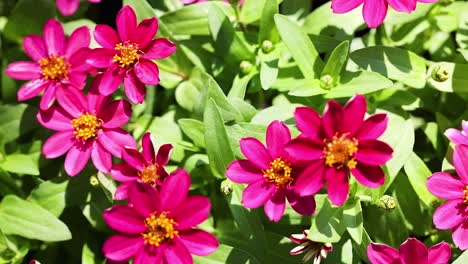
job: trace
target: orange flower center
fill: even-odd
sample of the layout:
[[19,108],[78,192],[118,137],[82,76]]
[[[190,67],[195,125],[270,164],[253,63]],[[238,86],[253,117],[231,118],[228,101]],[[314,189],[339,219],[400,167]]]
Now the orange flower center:
[[92,138],[95,138],[102,122],[102,120],[98,119],[95,115],[88,113],[84,113],[86,114],[79,114],[81,115],[77,118],[71,120],[72,125],[75,130],[74,133],[76,139],[81,139],[79,140],[85,141]]
[[139,49],[139,45],[135,43],[132,43],[128,41],[127,41],[123,43],[119,43],[115,46],[115,50],[119,52],[113,56],[113,62],[118,63],[121,68],[127,68],[132,66],[136,63],[137,63],[142,53]]
[[68,78],[68,73],[70,66],[64,58],[60,56],[53,56],[46,58],[42,58],[39,62],[42,73],[43,78],[47,80],[51,80],[60,81]]
[[149,166],[146,166],[143,171],[139,173],[140,179],[145,183],[156,185],[156,181],[159,177],[158,173],[157,172],[159,165],[157,164],[153,164]]
[[270,163],[270,168],[266,170],[263,171],[263,173],[264,177],[268,178],[271,183],[275,183],[276,187],[278,188],[282,188],[292,183],[293,179],[291,175],[292,171],[291,164],[286,160],[281,159],[283,158],[277,158]]
[[350,139],[346,138],[346,134],[344,134],[339,137],[335,135],[332,140],[327,143],[324,149],[324,154],[325,162],[329,167],[335,166],[339,168],[346,165],[346,166],[351,169],[356,168],[357,162],[354,158],[354,154],[358,151],[358,140],[354,138]]
[[462,198],[463,198],[463,202],[464,204],[468,204],[468,185],[467,185],[464,190],[464,192],[463,190],[464,194]]
[[178,235],[178,231],[174,227],[177,223],[172,219],[167,217],[167,213],[162,213],[157,216],[155,212],[151,216],[145,219],[145,223],[147,230],[145,233],[141,233],[144,239],[144,243],[152,245],[157,246],[166,241],[171,240]]

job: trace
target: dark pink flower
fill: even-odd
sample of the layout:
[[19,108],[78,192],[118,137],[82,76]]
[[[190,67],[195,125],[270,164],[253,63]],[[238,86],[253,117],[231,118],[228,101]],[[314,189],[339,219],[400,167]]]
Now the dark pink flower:
[[450,128],[445,131],[444,133],[447,137],[451,141],[455,144],[459,144],[468,145],[468,122],[464,120],[462,122],[462,130],[460,131],[454,128]]
[[118,34],[110,27],[106,25],[97,25],[94,32],[95,41],[103,47],[92,50],[88,57],[87,62],[96,68],[100,68],[105,70],[100,88],[100,93],[104,95],[110,95],[117,89],[122,82],[124,83],[124,91],[130,101],[135,104],[143,102],[146,92],[145,84],[152,85],[157,85],[159,82],[159,70],[156,64],[152,60],[165,58],[175,52],[176,48],[175,44],[165,38],[161,38],[153,39],[158,29],[158,21],[155,17],[142,20],[137,26],[137,18],[133,9],[129,6],[124,6],[117,15],[117,24]]
[[408,238],[405,242],[401,244],[398,251],[391,247],[384,244],[372,243],[367,247],[367,255],[371,264],[447,264],[451,256],[451,249],[449,244],[445,242],[438,243],[428,249],[422,242],[414,238]]
[[335,205],[341,205],[346,201],[349,191],[349,171],[359,183],[371,188],[376,188],[382,185],[385,179],[384,172],[380,166],[386,163],[392,156],[393,149],[384,142],[377,140],[386,129],[388,120],[386,114],[375,114],[364,120],[367,107],[364,95],[357,95],[350,99],[344,108],[337,102],[333,100],[328,101],[322,119],[316,111],[308,107],[298,107],[294,114],[297,127],[302,132],[301,136],[291,141],[286,148],[287,152],[296,160],[306,161],[310,164],[298,177],[295,190],[301,196],[317,194],[327,181],[327,191],[331,202]]
[[362,4],[363,6],[362,14],[365,21],[370,28],[375,28],[382,24],[386,16],[389,4],[395,11],[410,13],[415,10],[417,2],[429,3],[439,1],[437,0],[332,0],[332,8],[334,13],[346,13],[358,7]]
[[[80,0],[56,0],[56,4],[58,9],[61,14],[65,16],[69,16],[75,13],[79,6]],[[93,3],[99,3],[102,1],[100,0],[88,0],[88,2]]]
[[433,216],[433,222],[436,228],[444,230],[451,229],[453,230],[452,237],[454,242],[457,247],[463,250],[468,249],[468,146],[464,145],[457,145],[453,154],[453,163],[458,176],[459,177],[453,176],[445,172],[437,172],[428,178],[427,185],[428,190],[434,195],[442,199],[446,199],[448,200],[437,209]]
[[122,149],[122,158],[125,162],[116,164],[111,168],[110,175],[117,181],[123,182],[117,189],[114,196],[116,200],[127,199],[127,191],[131,183],[137,181],[149,184],[155,187],[159,187],[168,175],[168,174],[164,166],[168,163],[173,146],[170,144],[165,144],[161,146],[156,154],[151,137],[151,133],[147,132],[144,135],[142,139],[142,153],[138,152],[138,150],[134,148],[126,147]]
[[75,89],[66,89],[62,87],[57,87],[57,96],[58,106],[53,106],[46,110],[41,110],[37,116],[38,121],[45,127],[52,130],[58,131],[45,142],[42,150],[46,158],[56,158],[68,152],[65,161],[65,171],[71,176],[78,174],[86,165],[90,157],[98,170],[108,173],[112,165],[112,155],[121,158],[121,149],[125,146],[136,148],[136,143],[132,136],[120,127],[124,125],[129,121],[132,112],[131,105],[125,100],[110,101],[110,97],[100,95],[97,91],[101,75],[94,79],[87,97],[82,91]]
[[305,253],[302,262],[305,263],[309,262],[314,257],[314,264],[320,264],[322,259],[324,259],[327,257],[328,253],[332,252],[333,248],[331,243],[324,243],[313,241],[308,238],[307,230],[305,230],[300,234],[294,234],[290,236],[290,240],[295,243],[300,245],[292,249],[290,252],[291,255],[296,255],[300,254]]
[[150,185],[137,182],[131,185],[128,193],[129,197],[129,205],[116,205],[104,212],[104,219],[111,228],[119,232],[108,239],[103,246],[103,251],[107,259],[118,261],[122,261],[133,258],[133,264],[143,264],[152,263],[159,264],[168,263],[189,264],[193,263],[191,254],[203,256],[213,253],[218,248],[218,240],[208,232],[194,228],[208,218],[211,205],[208,198],[201,196],[187,197],[190,185],[190,178],[187,172],[183,170],[177,170],[163,184],[159,192]]
[[41,110],[46,110],[54,101],[56,90],[60,87],[68,89],[82,89],[86,83],[86,71],[91,67],[85,61],[89,51],[90,35],[89,30],[86,26],[76,29],[71,35],[67,41],[62,26],[56,19],[50,19],[46,24],[44,28],[44,36],[32,35],[28,36],[23,39],[23,46],[25,51],[34,62],[26,61],[13,62],[6,67],[6,73],[9,77],[20,80],[32,80],[22,86],[17,94],[18,100],[23,101],[34,97],[44,91],[41,99],[40,106]]
[[[206,0],[180,0],[182,3],[187,4],[200,3],[208,1]],[[239,8],[244,2],[244,0],[240,0],[238,4]],[[227,0],[225,0],[223,1],[229,4],[230,2]]]
[[266,148],[257,138],[243,138],[240,142],[240,147],[247,160],[236,160],[229,165],[226,172],[227,177],[234,182],[249,184],[243,192],[242,199],[243,205],[248,208],[257,208],[264,205],[264,210],[266,214],[271,221],[279,221],[283,215],[285,210],[285,198],[287,198],[293,209],[297,212],[303,215],[310,215],[314,213],[315,209],[315,200],[312,195],[302,196],[297,195],[294,190],[297,175],[302,171],[302,167],[298,164],[292,162],[288,155],[284,150],[285,145],[291,140],[289,128],[282,122],[278,121],[273,121],[268,127],[266,134]]

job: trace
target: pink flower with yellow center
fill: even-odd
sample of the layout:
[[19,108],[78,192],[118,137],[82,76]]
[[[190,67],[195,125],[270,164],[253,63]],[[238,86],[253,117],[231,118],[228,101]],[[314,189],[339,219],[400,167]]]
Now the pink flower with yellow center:
[[438,243],[428,249],[422,242],[414,238],[408,238],[405,242],[401,244],[398,251],[388,245],[376,243],[371,243],[367,249],[367,255],[371,264],[447,264],[451,256],[451,249],[449,244],[445,242]]
[[[56,0],[56,4],[58,9],[61,14],[65,16],[69,16],[75,13],[77,10],[79,6],[80,2],[80,0]],[[87,0],[88,2],[93,3],[99,3],[102,1],[100,0]]]
[[145,19],[137,25],[137,18],[133,9],[129,6],[124,6],[117,15],[117,33],[110,27],[106,25],[97,25],[94,32],[95,41],[103,47],[91,51],[88,57],[87,62],[93,66],[104,70],[102,84],[99,89],[100,93],[104,95],[109,95],[116,91],[122,82],[124,83],[124,90],[127,97],[132,103],[137,104],[142,102],[146,93],[146,89],[145,84],[150,85],[157,85],[159,82],[159,70],[156,64],[152,60],[165,58],[175,52],[176,48],[175,44],[165,38],[161,38],[153,39],[158,29],[158,21],[155,17]]
[[219,245],[217,240],[212,234],[194,227],[208,219],[211,205],[208,198],[201,196],[195,196],[187,197],[190,185],[190,178],[187,172],[179,169],[162,184],[160,191],[147,184],[137,182],[131,185],[128,193],[129,205],[116,205],[104,212],[104,219],[111,228],[119,232],[108,239],[103,246],[103,251],[106,258],[115,261],[125,261],[133,257],[133,264],[165,263],[192,264],[193,260],[191,254],[203,256],[213,253]]
[[67,40],[61,24],[56,19],[50,19],[44,27],[43,37],[36,35],[26,36],[23,40],[23,47],[26,53],[33,61],[24,61],[14,62],[8,65],[6,69],[6,74],[13,79],[22,80],[31,80],[22,86],[17,93],[18,101],[24,101],[32,98],[44,91],[40,103],[40,109],[45,110],[51,106],[54,100],[56,91],[59,87],[70,89],[83,89],[86,83],[86,73],[90,66],[85,63],[86,58],[89,51],[90,37],[89,29],[85,26],[77,29],[73,32]]
[[384,173],[381,167],[392,157],[392,148],[384,142],[377,140],[384,132],[387,126],[387,114],[375,114],[364,120],[367,107],[364,95],[356,95],[348,101],[344,108],[337,102],[333,100],[328,101],[322,118],[315,110],[308,107],[298,107],[294,114],[297,127],[302,132],[301,136],[291,141],[286,147],[286,151],[296,160],[308,162],[308,166],[298,177],[295,189],[300,196],[317,194],[327,182],[327,191],[331,202],[335,205],[341,205],[346,201],[349,191],[349,171],[355,177],[358,182],[367,187],[376,188],[382,185],[385,179]]
[[280,220],[284,213],[287,199],[295,211],[303,215],[310,215],[314,213],[315,209],[315,200],[312,195],[298,196],[294,190],[296,183],[296,179],[303,169],[301,165],[294,162],[284,150],[285,145],[291,140],[289,128],[282,122],[278,121],[273,121],[268,127],[266,134],[266,148],[257,138],[243,138],[240,142],[240,147],[247,160],[236,160],[229,165],[226,172],[227,177],[234,182],[248,184],[242,195],[242,202],[245,207],[250,208],[257,208],[264,205],[264,210],[269,219],[276,222]]
[[128,189],[130,185],[136,181],[149,184],[155,187],[159,187],[168,175],[165,167],[169,160],[171,151],[174,147],[170,144],[165,144],[161,146],[156,154],[151,137],[151,133],[148,132],[144,134],[142,141],[142,154],[135,148],[126,147],[122,149],[122,158],[125,162],[121,163],[115,164],[110,171],[110,175],[116,180],[123,183],[119,185],[114,195],[115,200],[119,200],[126,199],[128,196]]
[[334,13],[346,13],[362,5],[363,5],[362,15],[365,21],[370,28],[375,28],[382,24],[385,19],[389,4],[395,11],[410,13],[416,9],[417,2],[430,3],[439,1],[437,0],[332,0],[332,8]]
[[66,153],[65,164],[65,171],[71,176],[78,174],[86,165],[90,157],[97,169],[107,173],[112,168],[112,155],[121,158],[121,149],[125,146],[136,148],[136,143],[132,136],[120,127],[124,125],[129,121],[132,111],[130,103],[124,100],[110,101],[110,97],[100,95],[97,90],[101,76],[97,76],[92,83],[88,96],[78,89],[57,88],[57,96],[58,106],[55,105],[46,110],[41,110],[37,116],[38,121],[45,127],[58,132],[49,138],[44,144],[42,151],[46,158],[56,158]]
[[468,145],[456,145],[453,155],[453,163],[458,177],[445,172],[437,172],[427,179],[427,188],[432,194],[442,199],[448,200],[437,209],[433,216],[433,222],[436,228],[444,230],[452,229],[452,237],[456,246],[462,250],[468,249]]

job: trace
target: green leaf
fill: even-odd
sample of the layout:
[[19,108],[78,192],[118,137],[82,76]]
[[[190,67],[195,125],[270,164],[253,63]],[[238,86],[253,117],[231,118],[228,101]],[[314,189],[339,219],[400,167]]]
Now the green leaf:
[[18,196],[24,196],[23,192],[15,181],[8,172],[5,171],[0,168],[0,194],[1,196],[5,196],[9,194],[14,194]]
[[275,17],[275,22],[282,40],[286,45],[301,71],[303,75],[306,79],[313,79],[319,75],[323,68],[323,63],[318,53],[313,44],[308,37],[299,26],[286,17],[278,14]]
[[33,158],[34,157],[30,155],[20,154],[14,153],[16,154],[7,155],[4,160],[0,161],[0,167],[6,171],[19,174],[39,175],[38,160]]
[[178,123],[183,132],[192,140],[195,145],[201,147],[205,148],[204,129],[204,123],[194,119],[180,119],[179,118]]
[[41,206],[56,216],[60,216],[64,209],[66,204],[66,192],[68,185],[68,181],[67,180],[60,182],[46,181],[38,185],[31,193],[31,201]]
[[349,47],[350,42],[348,41],[344,41],[334,49],[322,71],[321,76],[328,75],[329,75],[336,81],[339,77],[342,70],[346,65],[347,59],[348,59]]
[[320,84],[320,80],[316,79],[312,79],[314,80],[306,80],[306,82],[302,83],[298,86],[295,87],[288,92],[289,95],[301,97],[308,97],[317,95],[321,94],[325,94],[328,93],[328,90],[323,89]]
[[413,152],[405,164],[404,167],[405,172],[408,176],[408,178],[414,190],[417,194],[422,202],[429,208],[432,206],[433,202],[437,201],[437,198],[429,192],[426,186],[427,178],[433,174],[427,167],[423,161]]
[[200,256],[193,255],[194,261],[195,264],[222,264],[226,263],[247,264],[261,264],[255,257],[244,251],[233,247],[221,244],[218,248],[214,253],[207,256],[200,257]]
[[377,72],[390,79],[402,82],[402,83],[415,88],[424,88],[426,81],[425,77],[426,73],[426,68],[424,59],[412,52],[398,48],[378,46],[374,46],[354,51],[350,55],[351,59],[357,64],[364,69]]
[[343,207],[333,207],[328,199],[326,195],[316,195],[317,213],[312,216],[312,223],[308,237],[314,241],[326,243],[328,242],[333,243],[337,242],[340,240],[343,233],[346,229],[345,223],[343,217]]
[[150,4],[145,0],[123,0],[123,5],[130,5],[134,10],[136,14],[138,19],[140,20],[151,17],[155,17],[156,14]]
[[36,204],[19,198],[13,195],[8,195],[0,202],[0,229],[6,234],[13,234],[25,237],[31,239],[35,239],[50,242],[68,240],[72,238],[70,231],[67,226],[51,213],[40,206]]
[[265,0],[264,3],[262,15],[260,21],[260,27],[258,39],[258,45],[262,45],[263,41],[268,40],[274,43],[278,41],[278,34],[277,30],[275,26],[274,15],[278,13],[278,5],[276,0]]
[[350,235],[355,242],[359,244],[362,242],[363,230],[363,220],[362,209],[360,200],[354,200],[356,201],[345,203],[343,211],[343,220],[347,230]]
[[270,56],[274,54],[270,52],[270,54],[262,56],[262,59],[260,67],[260,78],[262,89],[267,90],[271,87],[276,80],[277,78],[279,69],[278,68],[278,63],[279,59],[274,56]]
[[175,98],[178,104],[183,108],[191,112],[193,111],[194,105],[196,100],[200,95],[200,91],[192,82],[188,81],[184,81],[178,85],[175,91]]
[[8,133],[5,133],[3,139],[5,143],[7,143],[31,131],[37,127],[36,116],[37,110],[33,107],[28,106],[25,104],[17,104],[13,105],[0,105],[0,131],[8,131]]
[[355,72],[345,72],[341,74],[341,77],[337,86],[332,88],[329,93],[324,96],[327,98],[333,98],[348,97],[352,96],[356,94],[366,94],[387,88],[392,87],[393,85],[392,81],[377,73],[369,71],[359,71]]
[[454,262],[451,263],[453,264],[463,264],[468,263],[468,251],[464,251]]
[[230,147],[228,138],[223,119],[217,106],[213,99],[209,99],[205,111],[203,120],[204,120],[205,131],[204,133],[205,137],[206,149],[209,159],[210,167],[212,172],[215,177],[223,179],[225,178],[225,171],[227,167],[234,159],[234,155]]

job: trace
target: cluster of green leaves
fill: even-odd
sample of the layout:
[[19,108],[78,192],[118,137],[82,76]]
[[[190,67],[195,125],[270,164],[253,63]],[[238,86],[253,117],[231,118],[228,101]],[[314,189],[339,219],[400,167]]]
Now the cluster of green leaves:
[[[184,7],[179,0],[123,0],[134,8],[139,19],[155,16],[159,18],[159,34],[177,42],[177,53],[159,62],[161,85],[147,88],[145,103],[133,107],[134,113],[127,128],[138,141],[146,130],[152,132],[159,144],[172,143],[175,147],[171,160],[171,168],[184,167],[192,177],[192,192],[209,196],[213,205],[211,217],[201,227],[216,234],[221,244],[217,252],[207,257],[195,257],[195,263],[299,263],[300,257],[288,255],[292,246],[288,235],[308,229],[312,240],[333,243],[334,250],[324,263],[358,263],[367,261],[366,248],[371,241],[380,242],[396,247],[409,236],[417,237],[428,245],[444,240],[451,242],[450,232],[437,231],[432,224],[432,214],[441,201],[427,191],[425,183],[430,173],[450,168],[450,152],[448,142],[441,133],[449,127],[460,127],[460,120],[467,119],[468,65],[468,3],[464,1],[442,1],[436,4],[420,4],[412,15],[391,12],[383,25],[372,31],[365,27],[359,9],[340,15],[332,13],[329,2],[304,0],[246,0],[241,9],[216,0]],[[94,171],[91,166],[73,179],[63,173],[63,159],[45,160],[40,152],[43,142],[52,134],[35,121],[37,100],[19,104],[15,97],[20,83],[6,77],[4,69],[8,63],[25,58],[20,46],[22,37],[29,34],[40,34],[46,19],[57,15],[52,0],[5,0],[0,3],[0,57],[2,61],[0,118],[0,263],[21,263],[33,258],[49,263],[104,263],[100,245],[112,232],[102,220],[102,211],[113,204],[112,195],[117,184],[108,176]],[[223,185],[223,190],[233,191],[227,195],[221,191],[226,168],[232,160],[243,158],[238,140],[249,135],[264,140],[267,125],[274,120],[282,120],[290,125],[294,136],[300,133],[295,129],[292,114],[297,105],[307,105],[321,111],[328,98],[343,102],[356,93],[366,94],[369,113],[386,112],[390,117],[389,126],[382,139],[394,148],[394,157],[385,167],[386,183],[378,189],[367,189],[351,180],[350,198],[343,207],[333,207],[325,194],[316,195],[317,213],[311,217],[300,216],[289,207],[279,223],[270,223],[261,210],[247,210],[241,205],[242,185]],[[82,5],[78,13],[68,18],[60,17],[68,34],[78,26],[87,25],[92,29],[101,14],[87,5]],[[385,210],[384,194],[393,197],[396,203],[395,210]],[[455,263],[464,263],[468,256],[465,252]],[[453,249],[453,260],[462,253]]]

